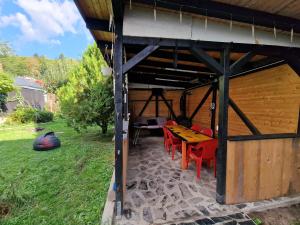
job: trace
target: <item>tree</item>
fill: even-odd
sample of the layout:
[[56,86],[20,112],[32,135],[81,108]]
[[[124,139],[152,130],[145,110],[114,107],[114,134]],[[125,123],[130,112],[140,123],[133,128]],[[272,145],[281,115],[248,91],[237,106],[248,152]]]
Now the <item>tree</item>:
[[0,57],[12,56],[14,53],[13,49],[11,47],[8,42],[4,42],[0,41]]
[[5,105],[8,93],[14,90],[13,80],[5,73],[0,71],[0,111],[5,111],[6,109]]
[[43,80],[45,84],[45,87],[48,93],[55,93],[61,86],[67,82],[68,78],[69,75],[71,71],[78,63],[76,60],[74,60],[64,57],[62,53],[59,58],[55,60],[50,60],[44,57],[40,57],[40,75],[39,79]]
[[78,131],[85,129],[89,126],[94,125],[99,125],[102,129],[102,133],[106,133],[109,122],[112,120],[112,116],[114,109],[113,98],[112,77],[104,77],[101,71],[101,67],[106,65],[106,64],[101,53],[95,44],[88,47],[83,56],[81,61],[70,74],[68,82],[58,90],[58,96],[62,114],[67,118],[68,124]]

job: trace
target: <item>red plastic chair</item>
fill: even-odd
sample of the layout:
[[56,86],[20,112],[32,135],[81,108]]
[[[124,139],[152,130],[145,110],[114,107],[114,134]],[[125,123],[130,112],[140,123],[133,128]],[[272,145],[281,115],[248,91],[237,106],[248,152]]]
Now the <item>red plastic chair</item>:
[[173,120],[169,120],[165,123],[166,127],[168,125],[177,125],[177,122]]
[[196,162],[197,178],[201,179],[200,178],[200,176],[202,165],[202,161],[206,161],[209,166],[210,166],[212,160],[214,164],[214,174],[216,178],[216,151],[218,143],[217,139],[213,139],[207,141],[201,142],[194,146],[192,145],[191,144],[188,148],[188,152],[187,157],[188,155],[187,161],[187,165],[189,164],[189,160],[193,160]]
[[178,151],[181,151],[181,147],[182,143],[181,139],[177,138],[173,135],[171,131],[167,130],[168,138],[169,138],[169,142],[172,147],[172,160],[174,160],[174,157],[175,153],[177,147]]
[[201,133],[207,136],[212,137],[213,136],[213,132],[212,129],[208,128],[203,128],[200,130],[200,134]]
[[200,132],[201,130],[201,129],[200,125],[196,124],[193,124],[191,128],[191,130]]
[[167,131],[169,130],[165,127],[163,127],[164,139],[164,144],[165,150],[169,152],[170,150],[169,151],[170,147],[170,142]]

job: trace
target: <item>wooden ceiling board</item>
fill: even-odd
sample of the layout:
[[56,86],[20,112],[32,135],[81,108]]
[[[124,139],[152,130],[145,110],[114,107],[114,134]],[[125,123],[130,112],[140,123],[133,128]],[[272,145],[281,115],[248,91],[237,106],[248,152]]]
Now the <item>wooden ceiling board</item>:
[[[245,54],[243,53],[231,53],[230,56],[231,60],[235,61],[242,57]],[[220,58],[220,53],[215,51],[207,51],[208,55],[209,55],[214,58]],[[265,56],[259,55],[255,55],[250,61],[254,62],[260,60],[267,57]],[[191,55],[191,52],[188,50],[177,50],[177,53],[182,54]],[[160,49],[159,51],[174,53],[174,49]]]
[[95,36],[97,40],[101,40],[111,42],[113,37],[112,33],[111,32],[107,32],[99,31],[92,30],[92,31]]
[[233,5],[252,9],[280,15],[294,18],[299,19],[300,19],[300,4],[299,0],[267,0],[269,1],[261,0],[215,0],[215,2],[221,2],[221,3]]
[[[177,64],[193,66],[199,67],[203,67],[202,68],[206,66],[205,64],[196,62],[192,62],[188,61],[179,60],[178,59]],[[174,59],[172,59],[162,58],[149,56],[146,60],[151,61],[160,62],[173,63],[174,61]],[[134,56],[136,54],[128,53],[127,56],[129,58]]]
[[86,17],[94,18],[96,19],[109,20],[110,16],[111,12],[112,14],[112,9],[111,0],[79,0],[79,4],[84,13]]

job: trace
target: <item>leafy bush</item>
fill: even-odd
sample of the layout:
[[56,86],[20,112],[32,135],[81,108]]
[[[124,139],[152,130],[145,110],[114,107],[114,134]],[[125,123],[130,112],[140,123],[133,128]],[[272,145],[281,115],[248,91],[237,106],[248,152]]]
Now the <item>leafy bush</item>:
[[29,107],[18,107],[13,113],[12,112],[8,118],[8,123],[14,122],[18,123],[22,123],[35,122],[39,123],[53,121],[53,114],[54,113],[43,110],[40,110]]
[[2,111],[6,111],[6,107],[5,105],[7,98],[7,94],[12,91],[14,90],[13,81],[6,73],[0,71],[0,112]]
[[39,123],[48,122],[53,121],[53,116],[54,116],[52,112],[47,111],[43,110],[39,110],[37,111],[38,113],[37,112],[36,122]]

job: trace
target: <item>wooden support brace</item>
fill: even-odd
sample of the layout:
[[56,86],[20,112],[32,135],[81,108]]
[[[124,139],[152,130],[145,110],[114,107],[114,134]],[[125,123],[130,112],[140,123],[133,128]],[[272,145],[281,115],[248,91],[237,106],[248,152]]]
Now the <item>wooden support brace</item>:
[[146,102],[144,106],[139,114],[139,116],[142,116],[143,113],[147,107],[151,100],[153,96],[153,95],[152,93]]
[[140,62],[146,58],[152,53],[159,48],[159,45],[148,45],[148,46],[143,49],[143,50],[138,53],[124,64],[123,67],[123,71],[124,75],[126,73],[136,65]]
[[237,114],[248,128],[254,135],[258,135],[261,134],[259,131],[255,126],[249,119],[241,110],[230,97],[229,99],[229,104],[232,108]]
[[173,110],[169,103],[168,102],[165,98],[162,92],[161,95],[160,95],[164,102],[168,108],[172,116],[175,120],[177,119],[176,115]]
[[240,58],[230,66],[230,69],[232,74],[234,73],[238,73],[243,66],[247,63],[256,55],[255,51],[251,51],[247,53]]
[[202,106],[206,101],[210,94],[213,90],[213,87],[211,86],[206,93],[196,108],[192,114],[190,118],[191,122],[192,120],[195,116]]
[[191,53],[200,61],[206,64],[210,69],[218,74],[222,74],[223,73],[223,69],[221,65],[212,57],[209,55],[203,50],[202,49],[195,46],[192,46],[190,49]]

